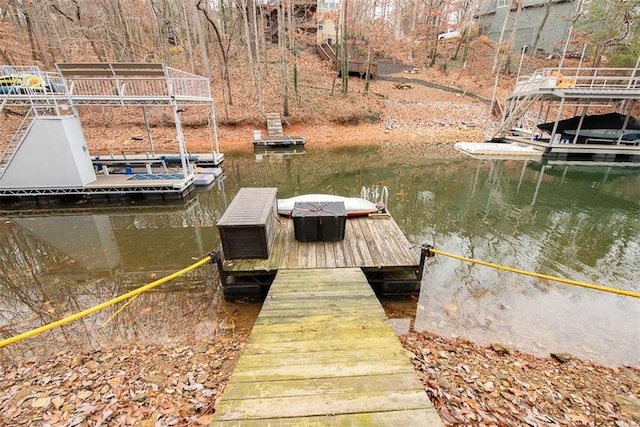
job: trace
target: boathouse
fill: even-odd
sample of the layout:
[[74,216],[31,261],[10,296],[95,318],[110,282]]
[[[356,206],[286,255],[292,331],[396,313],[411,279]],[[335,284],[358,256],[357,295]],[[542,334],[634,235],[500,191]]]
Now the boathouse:
[[[199,156],[215,165],[222,162],[223,156],[218,149],[216,124],[209,79],[168,67],[163,64],[145,63],[59,63],[55,73],[44,72],[35,67],[2,66],[3,73],[18,76],[15,87],[5,88],[0,96],[0,111],[7,109],[23,114],[23,119],[5,148],[0,159],[0,201],[56,196],[71,196],[91,198],[119,195],[158,195],[162,197],[185,197],[194,187],[194,174],[193,159]],[[106,156],[93,156],[89,151],[78,112],[81,107],[136,107],[142,109],[150,145],[150,152],[135,154],[110,154]],[[196,156],[187,153],[179,114],[190,104],[208,107],[210,124],[215,147],[210,154]],[[147,108],[170,108],[176,128],[176,155],[155,153],[146,116]],[[174,162],[176,167],[169,168],[168,164]],[[118,168],[123,173],[112,173]]]
[[[556,160],[581,160],[629,162],[640,162],[640,131],[630,132],[635,126],[635,118],[640,112],[637,101],[640,97],[640,70],[637,63],[635,68],[549,68],[537,70],[531,74],[519,78],[512,93],[507,97],[502,113],[498,121],[488,128],[486,140],[496,142],[506,142],[540,151],[545,158]],[[622,119],[617,122],[602,120],[603,125],[595,125],[588,122],[611,113]],[[575,123],[572,129],[567,128],[571,123]],[[600,126],[605,128],[593,129]]]

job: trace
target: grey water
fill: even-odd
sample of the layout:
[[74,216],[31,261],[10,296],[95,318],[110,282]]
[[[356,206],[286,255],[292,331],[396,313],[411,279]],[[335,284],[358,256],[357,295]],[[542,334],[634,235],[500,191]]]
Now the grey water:
[[[427,152],[400,152],[371,147],[294,154],[227,154],[224,179],[177,204],[117,203],[112,205],[58,204],[3,209],[0,215],[0,338],[6,338],[92,306],[181,269],[220,246],[216,223],[241,186],[277,187],[280,198],[309,193],[327,193],[358,197],[364,189],[369,198],[378,198],[388,189],[388,208],[411,243],[429,243],[439,250],[514,268],[637,292],[640,288],[640,167],[546,164],[529,160],[479,160],[468,157],[434,158]],[[497,342],[541,356],[560,351],[608,365],[640,365],[640,300],[484,267],[439,255],[427,261],[420,297],[405,303],[389,302],[391,316],[407,320],[413,330],[466,338],[481,344]],[[117,305],[63,327],[3,349],[2,356],[14,359],[45,354],[67,346],[97,347],[128,342],[177,342],[186,337],[200,338],[224,329],[247,333],[260,305],[223,300],[214,266],[206,266],[140,296],[128,306]]]

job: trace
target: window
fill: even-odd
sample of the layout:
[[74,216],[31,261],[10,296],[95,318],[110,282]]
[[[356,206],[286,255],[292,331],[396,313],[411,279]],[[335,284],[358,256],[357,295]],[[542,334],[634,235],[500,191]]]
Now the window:
[[505,7],[510,6],[510,0],[498,0],[497,3],[497,7]]
[[324,24],[320,23],[318,25],[318,31],[323,31],[323,25]]

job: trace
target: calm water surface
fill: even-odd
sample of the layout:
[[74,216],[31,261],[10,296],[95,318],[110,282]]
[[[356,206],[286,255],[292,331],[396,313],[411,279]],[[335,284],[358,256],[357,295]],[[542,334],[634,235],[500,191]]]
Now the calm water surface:
[[[467,157],[448,159],[431,158],[427,153],[404,154],[367,148],[284,156],[227,155],[225,179],[183,204],[154,206],[137,203],[120,206],[52,206],[48,209],[4,210],[0,215],[0,335],[4,338],[79,311],[185,267],[219,245],[216,223],[239,188],[249,186],[277,186],[280,197],[319,192],[358,197],[363,186],[374,195],[387,186],[389,193],[388,207],[409,239],[417,244],[427,242],[444,251],[521,269],[640,292],[640,168],[547,165],[519,160],[478,160]],[[426,330],[449,336],[462,336],[482,343],[501,342],[538,355],[564,351],[609,365],[640,364],[640,300],[570,286],[468,264],[438,255],[427,263],[421,294],[417,303],[388,302],[389,311],[417,330]],[[223,301],[214,268],[205,267],[142,295],[116,315],[119,305],[41,336],[6,348],[0,355],[9,358],[40,355],[68,346],[98,347],[120,341],[163,342],[210,336],[222,330],[248,331],[260,305]]]

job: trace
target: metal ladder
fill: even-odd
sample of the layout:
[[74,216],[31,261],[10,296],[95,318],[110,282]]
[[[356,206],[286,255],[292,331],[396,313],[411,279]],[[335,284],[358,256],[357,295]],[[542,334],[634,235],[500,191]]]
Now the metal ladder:
[[37,114],[36,109],[32,106],[25,115],[19,127],[6,148],[0,160],[0,179],[3,175],[14,156],[32,125]]

